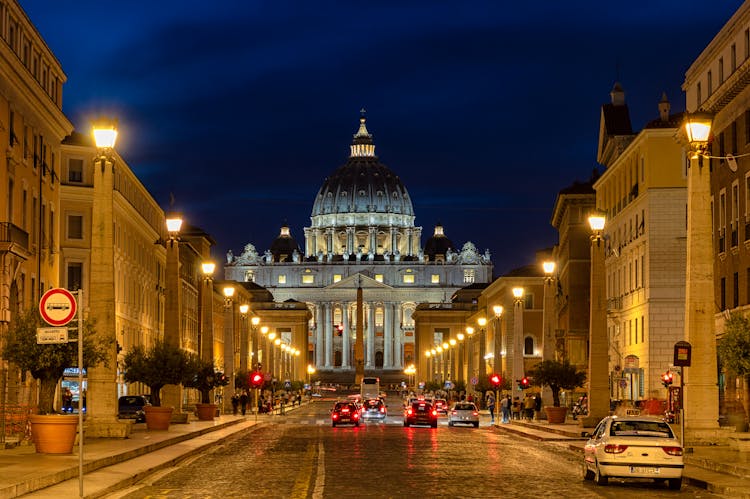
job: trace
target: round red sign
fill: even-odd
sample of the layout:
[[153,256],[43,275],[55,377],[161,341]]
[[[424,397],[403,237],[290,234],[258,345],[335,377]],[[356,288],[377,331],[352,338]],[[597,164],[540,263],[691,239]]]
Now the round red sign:
[[39,311],[44,321],[53,326],[62,326],[68,324],[75,316],[77,308],[75,297],[67,290],[63,288],[53,288],[44,293],[39,302]]

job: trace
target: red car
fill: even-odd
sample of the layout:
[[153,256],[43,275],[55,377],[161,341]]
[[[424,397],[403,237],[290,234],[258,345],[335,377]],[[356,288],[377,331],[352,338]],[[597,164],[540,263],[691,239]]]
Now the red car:
[[408,427],[412,425],[428,425],[433,428],[437,428],[438,420],[438,411],[428,402],[421,400],[413,403],[406,407],[404,414],[404,418],[403,422],[405,427]]
[[357,427],[360,425],[360,412],[355,403],[349,402],[337,402],[331,412],[332,427],[335,427],[339,424],[352,424]]

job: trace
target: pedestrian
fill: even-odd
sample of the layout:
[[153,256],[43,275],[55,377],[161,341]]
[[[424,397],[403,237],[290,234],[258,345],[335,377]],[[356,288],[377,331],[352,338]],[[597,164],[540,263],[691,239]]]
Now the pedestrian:
[[510,395],[503,397],[501,401],[500,405],[502,416],[502,423],[509,423],[510,415],[510,408],[511,404]]
[[537,420],[541,420],[542,399],[541,394],[542,393],[537,393],[535,397],[535,419]]
[[73,398],[71,390],[67,387],[63,390],[62,399],[63,406],[62,408],[63,412],[73,412],[72,403],[72,398]]
[[520,420],[521,404],[520,400],[518,396],[514,397],[511,410],[512,410],[512,419],[515,419]]
[[238,412],[238,408],[240,399],[239,393],[235,392],[232,396],[231,398],[231,402],[233,410],[233,415],[237,416]]
[[243,390],[239,398],[241,413],[244,416],[246,413],[246,409],[248,400],[248,396],[246,390]]
[[491,416],[491,424],[495,424],[494,423],[495,398],[491,391],[487,397],[486,401],[490,416]]
[[530,394],[527,394],[524,403],[524,408],[525,418],[529,420],[529,421],[533,420],[533,415],[536,404],[534,396]]

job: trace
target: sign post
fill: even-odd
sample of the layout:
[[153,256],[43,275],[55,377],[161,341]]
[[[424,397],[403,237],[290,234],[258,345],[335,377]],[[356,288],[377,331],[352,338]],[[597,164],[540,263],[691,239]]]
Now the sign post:
[[684,413],[684,405],[683,401],[684,393],[684,379],[686,372],[686,368],[691,365],[691,351],[692,347],[690,343],[686,341],[680,341],[674,344],[674,353],[673,364],[680,367],[680,387],[679,394],[680,412],[681,434],[681,444],[684,448],[684,436],[685,432]]

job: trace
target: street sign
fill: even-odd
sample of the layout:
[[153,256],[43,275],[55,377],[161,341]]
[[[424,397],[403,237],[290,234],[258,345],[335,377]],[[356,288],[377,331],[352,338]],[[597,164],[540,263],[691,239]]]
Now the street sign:
[[674,344],[674,357],[673,362],[675,366],[686,367],[691,367],[691,344],[685,341],[680,341]]
[[36,336],[37,344],[59,344],[68,342],[68,332],[66,327],[49,327],[47,328],[41,327],[37,329]]
[[474,384],[474,386],[478,384],[478,378],[476,377],[472,377],[470,381],[473,386]]
[[52,326],[63,326],[69,323],[75,317],[77,306],[74,296],[67,290],[63,288],[52,288],[43,294],[39,303],[39,310],[43,320]]

